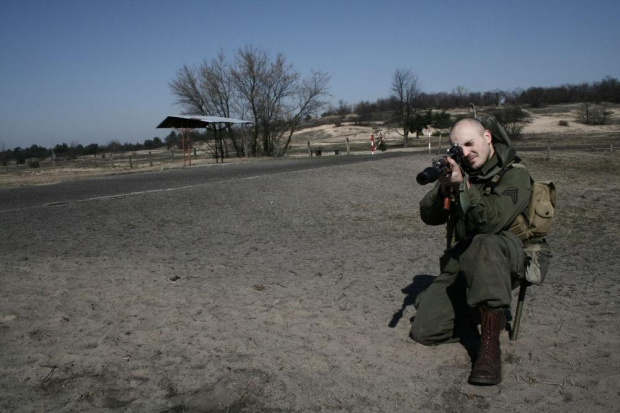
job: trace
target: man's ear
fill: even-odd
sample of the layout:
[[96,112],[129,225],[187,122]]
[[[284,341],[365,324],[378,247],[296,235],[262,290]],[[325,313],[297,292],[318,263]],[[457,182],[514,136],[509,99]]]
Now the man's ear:
[[491,131],[487,129],[484,133],[484,136],[488,144],[491,144],[493,139]]

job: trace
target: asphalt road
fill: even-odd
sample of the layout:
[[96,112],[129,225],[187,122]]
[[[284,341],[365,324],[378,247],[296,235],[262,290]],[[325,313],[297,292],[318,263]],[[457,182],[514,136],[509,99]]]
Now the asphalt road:
[[101,198],[131,196],[151,192],[176,190],[184,188],[231,180],[248,179],[261,176],[285,173],[364,162],[370,162],[392,158],[420,154],[412,152],[386,152],[374,156],[366,155],[317,157],[293,159],[278,159],[256,162],[222,164],[191,167],[162,171],[125,174],[64,182],[52,185],[32,186],[0,190],[0,213],[8,213],[12,211],[31,208],[47,207],[74,202],[81,202]]
[[[0,189],[0,213],[8,213],[15,210],[52,206],[73,202],[81,202],[99,198],[131,196],[151,192],[176,190],[189,187],[231,180],[248,179],[254,177],[350,164],[361,162],[370,162],[405,156],[418,156],[429,155],[425,150],[408,152],[385,152],[374,155],[332,156],[305,158],[282,158],[257,162],[237,163],[228,163],[184,168],[161,171],[125,174],[64,182],[52,185],[32,186],[8,189]],[[551,148],[553,150],[606,149],[608,146],[596,145],[575,145]],[[547,147],[517,147],[517,151],[546,151]]]

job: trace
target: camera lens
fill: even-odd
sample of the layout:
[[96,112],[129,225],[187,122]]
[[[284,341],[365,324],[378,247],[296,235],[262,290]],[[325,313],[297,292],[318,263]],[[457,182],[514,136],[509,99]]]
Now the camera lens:
[[428,167],[417,175],[416,180],[420,185],[425,185],[429,183],[435,182],[438,178],[439,176],[439,170],[433,167]]

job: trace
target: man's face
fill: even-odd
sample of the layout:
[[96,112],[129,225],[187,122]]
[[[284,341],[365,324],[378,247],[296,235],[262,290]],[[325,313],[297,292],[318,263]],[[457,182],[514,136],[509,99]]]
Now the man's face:
[[488,130],[482,131],[467,125],[462,125],[451,131],[450,136],[450,141],[462,147],[466,165],[475,170],[479,169],[491,158],[494,153],[494,149],[492,143],[492,135]]

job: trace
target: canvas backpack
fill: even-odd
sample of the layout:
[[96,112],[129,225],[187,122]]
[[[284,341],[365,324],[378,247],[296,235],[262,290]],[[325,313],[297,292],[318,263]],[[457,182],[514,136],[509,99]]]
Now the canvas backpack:
[[[544,237],[550,232],[554,219],[556,200],[555,184],[551,181],[535,181],[531,179],[531,197],[527,207],[511,224],[508,230],[524,242],[524,249],[526,261],[525,270],[525,280],[532,284],[541,285],[545,278],[553,254]],[[488,192],[496,185],[505,171],[513,167],[526,168],[521,164],[516,162],[509,165],[492,178],[486,190]]]
[[[550,232],[554,219],[556,200],[555,184],[551,181],[535,181],[531,179],[531,195],[529,203],[527,207],[511,224],[508,229],[511,232],[524,242],[529,241],[535,242],[541,240]],[[514,162],[509,164],[497,174],[490,179],[486,186],[485,191],[489,193],[498,184],[501,177],[506,171],[512,168],[525,168],[525,166],[518,162]]]
[[[510,226],[509,230],[523,241],[535,241],[542,240],[550,231],[553,225],[556,202],[556,192],[554,183],[551,181],[536,181],[532,180],[531,187],[531,196],[528,206],[513,222]],[[521,163],[515,163],[511,166],[525,168]]]

